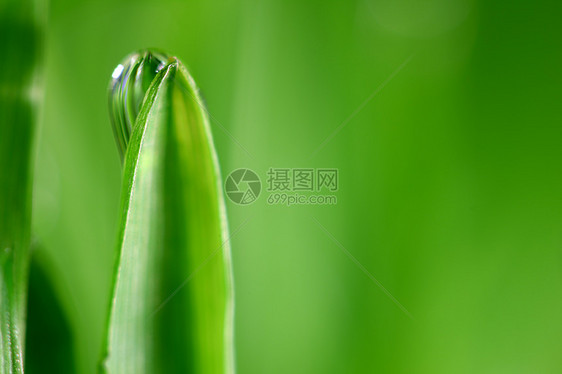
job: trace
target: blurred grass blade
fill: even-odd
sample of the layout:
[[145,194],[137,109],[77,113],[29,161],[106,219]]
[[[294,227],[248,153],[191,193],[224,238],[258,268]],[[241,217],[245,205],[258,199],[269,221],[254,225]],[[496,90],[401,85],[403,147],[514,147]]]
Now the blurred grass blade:
[[44,252],[33,251],[29,274],[29,289],[26,336],[25,374],[71,374],[76,373],[72,335],[68,319],[64,312],[59,297],[52,282],[54,270],[44,256]]
[[2,54],[0,61],[0,345],[0,373],[22,373],[25,329],[25,313],[29,251],[31,207],[31,158],[35,112],[32,97],[36,63],[39,49],[40,33],[37,8],[35,2],[24,0],[4,0],[0,5],[0,50]]
[[[118,139],[118,144],[126,144],[117,263],[102,371],[110,374],[180,373],[230,374],[234,373],[232,335],[232,288],[230,250],[227,241],[227,228],[217,160],[206,116],[194,82],[177,58],[155,57],[155,53],[143,52],[129,57],[116,71],[126,75],[114,74],[112,96],[112,113],[119,113],[119,103],[128,103],[129,99],[122,88],[128,86],[142,90],[142,85],[129,84],[128,79],[146,79],[147,75],[153,77],[131,130],[131,138]],[[125,74],[143,65],[151,67],[142,74]],[[123,105],[121,110],[131,110],[131,106]],[[115,127],[123,123],[113,118]],[[147,63],[155,58],[162,63]],[[139,66],[127,66],[131,62]]]

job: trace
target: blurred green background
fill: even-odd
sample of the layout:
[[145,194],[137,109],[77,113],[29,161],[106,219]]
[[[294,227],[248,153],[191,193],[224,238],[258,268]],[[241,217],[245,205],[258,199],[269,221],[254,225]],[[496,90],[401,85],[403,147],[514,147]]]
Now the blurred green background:
[[[265,180],[268,167],[324,167],[340,169],[340,186],[337,206],[268,206],[265,193],[251,206],[238,206],[228,202],[236,293],[236,360],[239,374],[322,373],[562,373],[562,145],[560,4],[554,2],[445,0],[255,1],[115,1],[51,0],[49,9],[44,68],[45,100],[40,114],[34,195],[34,237],[48,252],[57,275],[56,285],[73,328],[81,373],[94,373],[104,327],[114,257],[120,189],[120,163],[108,117],[106,88],[114,67],[131,51],[152,46],[174,53],[188,65],[208,105],[224,179],[232,169],[249,167]],[[414,317],[410,319],[360,267],[371,273]],[[358,265],[343,252],[348,251],[357,259]]]

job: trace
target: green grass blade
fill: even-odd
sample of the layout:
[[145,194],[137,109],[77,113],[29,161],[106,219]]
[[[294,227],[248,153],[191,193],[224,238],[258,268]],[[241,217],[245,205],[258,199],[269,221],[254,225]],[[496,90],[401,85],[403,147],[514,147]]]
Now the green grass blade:
[[35,4],[30,1],[5,1],[0,4],[0,49],[2,53],[0,60],[0,373],[23,373],[27,275],[29,264],[30,222],[31,214],[31,158],[34,128],[35,106],[32,99],[34,76],[39,47],[40,35]]
[[232,337],[232,279],[226,220],[217,160],[209,129],[208,120],[194,82],[177,59],[171,57],[156,75],[148,89],[132,130],[125,154],[121,214],[118,247],[118,257],[102,371],[110,374],[179,373],[230,374],[234,373]]

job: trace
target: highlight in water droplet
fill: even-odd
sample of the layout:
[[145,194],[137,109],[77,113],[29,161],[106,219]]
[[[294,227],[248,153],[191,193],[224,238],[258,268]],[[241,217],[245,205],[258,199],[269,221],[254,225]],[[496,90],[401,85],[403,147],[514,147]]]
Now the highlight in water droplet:
[[123,71],[124,70],[124,66],[120,64],[114,69],[114,70],[112,74],[112,78],[115,79],[119,78],[119,77]]

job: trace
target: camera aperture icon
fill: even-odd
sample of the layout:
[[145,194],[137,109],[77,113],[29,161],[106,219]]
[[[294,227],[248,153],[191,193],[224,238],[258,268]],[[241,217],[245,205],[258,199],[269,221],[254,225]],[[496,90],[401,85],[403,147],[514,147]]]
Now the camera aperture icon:
[[226,179],[225,184],[225,192],[229,199],[233,202],[240,205],[247,205],[252,203],[259,197],[261,190],[261,181],[258,175],[250,169],[241,168],[230,173]]

